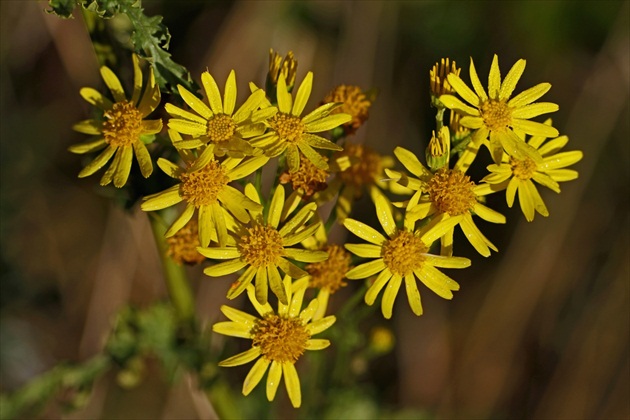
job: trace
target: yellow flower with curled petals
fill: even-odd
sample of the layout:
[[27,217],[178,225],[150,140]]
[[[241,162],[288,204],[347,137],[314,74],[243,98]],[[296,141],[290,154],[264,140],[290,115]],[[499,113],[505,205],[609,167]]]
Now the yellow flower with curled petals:
[[100,184],[104,186],[112,182],[118,188],[123,187],[127,181],[130,173],[134,152],[142,174],[146,178],[150,176],[153,170],[153,166],[150,155],[143,141],[143,137],[159,133],[162,128],[162,120],[143,120],[156,109],[160,102],[161,95],[151,68],[148,83],[143,89],[143,77],[137,56],[133,54],[134,78],[134,87],[131,99],[127,99],[119,78],[106,66],[101,67],[100,71],[103,79],[111,92],[115,102],[111,101],[93,88],[82,88],[79,93],[86,101],[102,110],[105,120],[101,121],[93,119],[85,120],[74,125],[73,129],[82,133],[97,136],[97,139],[69,147],[69,152],[83,154],[104,149],[95,159],[81,170],[78,176],[82,178],[93,174],[107,164],[113,157],[113,161],[100,180]]
[[465,268],[471,264],[468,258],[432,255],[428,253],[431,244],[457,223],[456,219],[443,215],[433,218],[430,223],[418,230],[414,229],[415,222],[409,218],[404,218],[404,225],[401,230],[396,226],[392,212],[391,204],[381,192],[373,196],[379,221],[388,238],[375,229],[359,221],[349,218],[345,219],[343,223],[348,230],[369,244],[345,244],[345,248],[361,258],[374,258],[374,260],[357,266],[346,273],[347,279],[363,279],[378,274],[377,278],[371,285],[365,295],[365,302],[372,306],[381,290],[385,289],[381,307],[384,318],[391,318],[395,299],[404,279],[409,304],[414,314],[420,316],[423,312],[420,295],[416,282],[416,278],[444,299],[453,299],[452,291],[460,290],[458,284],[435,267],[450,268]]
[[475,158],[477,150],[487,137],[490,141],[490,149],[495,163],[500,163],[504,150],[511,155],[522,159],[526,157],[540,163],[541,158],[538,152],[524,142],[514,132],[521,131],[530,135],[549,137],[558,136],[558,131],[552,127],[529,119],[544,114],[557,111],[559,108],[557,104],[546,102],[534,103],[552,87],[549,83],[541,83],[511,98],[517,84],[525,69],[526,61],[522,59],[517,61],[502,81],[496,53],[490,69],[487,94],[477,75],[472,59],[470,66],[470,77],[474,91],[469,88],[457,74],[450,73],[447,78],[450,85],[468,104],[452,95],[443,95],[438,99],[448,108],[463,115],[460,121],[461,126],[476,130],[472,135],[471,143],[465,152],[457,169],[465,172]]
[[[526,142],[539,152],[543,159],[542,163],[537,163],[528,158],[521,159],[504,154],[502,164],[492,164],[487,168],[491,173],[481,180],[490,185],[495,190],[501,190],[506,189],[506,197],[508,206],[513,207],[515,197],[518,192],[519,203],[522,211],[528,221],[533,221],[536,211],[547,218],[549,213],[545,204],[537,190],[534,182],[560,193],[559,183],[577,179],[578,172],[567,167],[580,161],[583,156],[582,151],[571,151],[559,152],[568,142],[568,136],[562,136],[546,141],[546,137],[538,136],[533,136]],[[544,123],[550,125],[550,119]]]
[[201,79],[206,97],[205,101],[200,99],[181,85],[178,85],[178,91],[186,103],[194,112],[187,111],[171,104],[166,104],[165,109],[172,117],[168,124],[170,128],[182,134],[191,135],[192,139],[181,141],[174,144],[178,148],[196,148],[208,145],[195,168],[198,169],[208,162],[213,154],[221,156],[227,153],[232,157],[243,157],[257,154],[255,150],[246,139],[262,134],[266,127],[259,121],[252,120],[252,113],[258,109],[261,103],[265,98],[265,93],[260,89],[254,90],[240,108],[236,109],[237,89],[235,71],[231,70],[225,84],[223,99],[216,82],[208,71],[202,72]]
[[322,350],[330,345],[330,340],[311,337],[327,329],[335,323],[336,319],[333,315],[312,322],[312,318],[318,306],[318,299],[311,300],[305,309],[301,309],[306,288],[308,283],[306,279],[291,283],[290,277],[285,277],[283,287],[287,296],[289,304],[279,303],[276,313],[268,303],[260,304],[255,295],[254,287],[250,284],[247,288],[249,299],[261,317],[257,317],[243,311],[226,306],[221,306],[221,311],[231,321],[219,322],[213,325],[213,332],[229,336],[252,339],[252,348],[220,362],[219,366],[226,367],[239,366],[258,359],[249,372],[244,381],[242,391],[247,396],[260,382],[267,371],[266,394],[268,400],[273,401],[280,383],[284,379],[286,389],[293,408],[298,408],[301,404],[301,387],[295,364],[306,350]]
[[262,149],[267,156],[276,157],[286,152],[287,164],[290,172],[296,172],[300,165],[300,152],[318,168],[328,170],[328,164],[315,149],[334,150],[343,150],[340,146],[318,135],[312,134],[330,130],[351,120],[351,116],[343,113],[331,114],[331,111],[342,105],[338,103],[330,103],[322,105],[304,117],[300,117],[310,96],[312,87],[313,73],[309,72],[298,88],[294,100],[292,94],[288,92],[284,74],[279,75],[277,87],[277,113],[264,122],[271,129],[264,134],[251,140],[251,144]]
[[[207,246],[213,238],[218,238],[219,246],[226,246],[228,241],[227,224],[226,220],[231,214],[242,223],[249,223],[250,217],[246,210],[261,210],[261,205],[248,198],[241,192],[228,183],[246,177],[264,165],[269,159],[264,156],[252,157],[243,159],[227,158],[220,162],[212,158],[201,170],[194,170],[197,159],[190,153],[181,153],[185,164],[183,168],[170,161],[163,158],[158,159],[158,165],[167,175],[181,182],[161,192],[144,197],[140,208],[145,211],[152,211],[164,209],[182,202],[186,203],[185,209],[166,232],[166,237],[171,237],[187,224],[197,210],[198,215],[199,237],[202,246]],[[181,136],[172,130],[168,130],[171,137],[175,142],[181,140]]]
[[455,223],[451,228],[445,231],[441,239],[441,254],[449,256],[453,254],[453,242],[454,226],[459,225],[469,241],[480,254],[486,257],[490,255],[490,249],[497,251],[496,247],[484,236],[475,224],[472,218],[473,214],[489,222],[502,224],[506,222],[506,217],[480,203],[480,198],[494,192],[487,183],[476,185],[467,175],[456,169],[443,168],[434,173],[428,170],[411,151],[398,146],[393,152],[406,169],[418,178],[410,177],[403,173],[387,169],[385,170],[389,177],[403,186],[416,192],[406,204],[406,217],[415,221],[429,217],[442,216],[453,219]]
[[[282,303],[287,304],[287,299],[279,271],[294,279],[299,279],[309,274],[289,260],[311,263],[323,261],[329,256],[326,252],[292,247],[313,235],[320,225],[320,221],[307,225],[308,221],[316,214],[316,203],[308,203],[293,215],[292,214],[301,200],[286,200],[283,186],[278,186],[271,200],[266,218],[260,211],[252,211],[252,221],[237,233],[234,246],[199,248],[199,252],[208,258],[218,260],[229,260],[206,268],[203,273],[212,277],[219,277],[236,272],[247,267],[227,293],[228,299],[233,299],[240,295],[255,277],[255,289],[258,302],[266,304],[269,287]],[[261,199],[252,185],[248,184],[244,190],[250,200],[259,203]]]

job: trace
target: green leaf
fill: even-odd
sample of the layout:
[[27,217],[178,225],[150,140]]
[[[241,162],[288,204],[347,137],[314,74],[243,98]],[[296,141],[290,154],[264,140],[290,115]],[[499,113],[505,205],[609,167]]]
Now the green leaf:
[[49,0],[48,4],[50,8],[45,11],[50,14],[54,14],[61,18],[67,19],[69,18],[73,18],[72,14],[74,10],[77,5],[77,0]]

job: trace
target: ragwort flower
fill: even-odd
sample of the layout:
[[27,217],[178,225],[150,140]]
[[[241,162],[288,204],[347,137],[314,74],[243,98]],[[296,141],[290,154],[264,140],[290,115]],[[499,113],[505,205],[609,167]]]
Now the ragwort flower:
[[256,155],[255,149],[245,140],[263,133],[266,127],[261,122],[252,120],[252,114],[265,98],[265,92],[260,89],[253,91],[245,102],[236,110],[237,89],[235,73],[233,69],[226,80],[223,99],[221,97],[217,84],[208,71],[203,72],[201,76],[207,103],[198,98],[182,86],[178,85],[179,92],[184,100],[194,112],[186,111],[172,104],[166,104],[165,109],[172,117],[168,123],[169,127],[182,134],[192,135],[193,139],[179,142],[174,145],[179,148],[195,148],[208,145],[195,168],[198,169],[207,163],[214,154],[221,156],[226,153],[233,157],[240,157]]
[[100,180],[100,184],[104,186],[112,183],[119,188],[124,186],[129,177],[134,151],[142,174],[146,178],[152,174],[153,167],[150,155],[142,140],[143,136],[149,136],[160,132],[162,128],[162,120],[144,120],[144,118],[153,112],[160,103],[160,92],[151,68],[149,75],[149,81],[143,92],[143,79],[138,57],[133,54],[134,78],[134,88],[131,99],[128,100],[118,77],[107,67],[103,66],[100,70],[102,77],[113,96],[114,103],[93,88],[82,88],[79,93],[88,102],[104,112],[105,121],[90,119],[74,124],[73,129],[81,133],[98,136],[96,140],[70,146],[69,151],[79,154],[83,154],[104,149],[95,159],[81,170],[78,176],[82,178],[93,174],[109,162],[113,156],[113,161]]
[[300,152],[317,167],[324,170],[328,170],[328,162],[314,149],[343,150],[340,146],[320,136],[313,134],[330,130],[351,120],[351,116],[343,113],[331,114],[332,111],[342,104],[336,103],[329,103],[319,107],[304,117],[300,117],[308,101],[312,87],[313,73],[309,72],[298,89],[294,99],[288,91],[284,74],[279,75],[277,89],[278,112],[264,123],[271,129],[266,133],[252,139],[251,144],[262,149],[267,156],[276,157],[286,152],[286,158],[288,166],[290,172],[296,172],[300,165]]
[[[199,248],[199,252],[208,258],[227,261],[208,267],[203,271],[207,276],[218,277],[233,273],[247,267],[228,292],[227,297],[233,299],[240,295],[255,277],[255,289],[258,302],[266,304],[269,287],[282,303],[287,304],[287,299],[278,268],[286,275],[294,279],[300,279],[308,274],[289,260],[311,263],[322,261],[329,257],[326,252],[292,247],[313,235],[320,225],[319,221],[306,226],[308,222],[316,213],[316,203],[308,203],[290,218],[300,200],[285,200],[284,188],[278,185],[271,200],[266,219],[260,211],[250,211],[253,221],[236,233],[235,246]],[[251,201],[260,202],[258,194],[250,183],[245,191]]]
[[[184,201],[186,205],[185,209],[166,232],[166,237],[170,237],[184,227],[197,210],[198,214],[199,238],[202,246],[207,246],[211,240],[218,240],[220,246],[224,246],[228,243],[227,220],[232,214],[241,223],[249,223],[250,217],[246,210],[261,210],[261,205],[248,198],[240,191],[228,184],[233,181],[244,178],[263,166],[269,159],[264,156],[253,157],[244,159],[226,158],[222,162],[212,159],[200,170],[194,170],[196,160],[190,153],[182,153],[185,164],[183,168],[163,158],[158,159],[158,165],[167,175],[181,182],[161,192],[144,197],[140,208],[145,211],[153,211],[167,208]],[[176,133],[169,129],[172,139],[176,141],[182,138]]]
[[465,268],[471,264],[468,258],[432,255],[428,253],[431,244],[455,226],[456,220],[444,214],[434,218],[423,228],[415,231],[413,219],[405,218],[403,229],[397,229],[392,212],[391,205],[381,193],[373,197],[379,221],[389,239],[373,228],[357,220],[346,218],[343,223],[348,230],[370,244],[345,244],[346,249],[360,257],[376,259],[357,266],[346,273],[347,279],[364,279],[379,273],[376,279],[365,294],[365,302],[369,305],[373,304],[381,290],[387,285],[383,296],[381,309],[385,318],[391,318],[395,299],[404,278],[409,305],[415,315],[422,315],[423,311],[416,278],[444,299],[453,299],[452,291],[460,290],[458,284],[435,267],[450,268]]
[[[560,194],[560,187],[558,183],[577,179],[578,175],[577,171],[565,168],[581,160],[583,155],[581,151],[573,151],[559,152],[568,142],[568,136],[561,136],[545,142],[545,137],[539,136],[533,136],[526,142],[539,152],[543,159],[542,163],[537,163],[528,158],[521,159],[505,154],[501,164],[493,164],[487,167],[491,173],[481,180],[490,185],[493,190],[500,190],[507,189],[506,196],[508,206],[512,208],[517,192],[519,199],[519,203],[522,211],[528,221],[533,221],[536,211],[547,218],[549,214],[547,208],[536,188],[535,182]],[[550,118],[545,124],[551,124]]]
[[285,277],[283,287],[290,303],[289,305],[278,303],[278,312],[274,312],[269,304],[260,304],[255,295],[254,287],[250,284],[247,288],[249,299],[260,316],[260,318],[239,310],[223,305],[220,310],[231,320],[213,324],[213,331],[220,334],[252,339],[252,347],[248,350],[220,362],[218,366],[227,367],[242,365],[258,359],[249,372],[244,381],[242,391],[247,396],[260,382],[267,371],[266,395],[269,402],[274,399],[279,385],[283,377],[288,395],[293,407],[298,408],[301,404],[301,390],[299,377],[294,365],[306,350],[323,350],[331,344],[328,339],[315,339],[311,337],[329,328],[337,319],[333,316],[311,321],[318,305],[318,299],[313,299],[305,309],[301,310],[304,294],[308,283],[306,279],[291,283],[290,278]]
[[386,173],[397,182],[406,187],[417,191],[406,204],[407,212],[406,217],[415,220],[423,219],[430,216],[444,216],[456,222],[445,231],[441,239],[441,255],[452,255],[454,227],[458,224],[462,229],[467,239],[480,254],[486,257],[490,255],[490,249],[497,251],[497,248],[479,231],[472,218],[473,214],[493,223],[506,223],[505,216],[480,203],[480,198],[493,192],[489,185],[485,184],[476,185],[469,177],[459,170],[445,167],[433,173],[426,168],[413,153],[399,146],[393,151],[405,168],[418,178],[409,177],[405,174],[399,172],[386,169]]
[[542,159],[535,150],[527,145],[515,134],[514,129],[532,135],[550,137],[558,136],[558,131],[552,127],[538,122],[530,121],[531,118],[558,110],[558,104],[546,102],[533,103],[544,95],[552,86],[548,83],[541,83],[525,91],[510,99],[518,81],[524,72],[526,61],[521,59],[516,62],[502,82],[498,62],[498,58],[495,54],[489,74],[488,92],[485,91],[477,75],[472,59],[470,66],[470,77],[474,91],[469,88],[456,73],[448,74],[448,81],[452,87],[470,106],[451,95],[443,95],[438,99],[448,108],[464,115],[460,122],[461,126],[476,130],[472,136],[471,146],[460,165],[460,170],[465,171],[475,157],[476,150],[489,135],[491,153],[496,164],[500,163],[504,150],[513,156],[520,158],[528,157],[538,162]]

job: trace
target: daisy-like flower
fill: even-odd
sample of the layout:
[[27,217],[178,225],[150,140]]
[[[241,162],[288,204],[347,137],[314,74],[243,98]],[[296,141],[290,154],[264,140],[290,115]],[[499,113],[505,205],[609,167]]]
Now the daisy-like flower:
[[293,190],[298,192],[306,200],[311,198],[314,194],[327,188],[327,180],[329,175],[329,171],[316,167],[309,159],[301,159],[301,163],[300,166],[296,172],[291,172],[285,171],[280,177],[280,181],[282,184],[291,183]]
[[351,116],[343,113],[331,114],[334,109],[341,105],[337,103],[329,103],[319,107],[304,117],[300,117],[307,103],[312,87],[313,73],[309,72],[300,85],[295,96],[295,101],[288,91],[284,74],[281,73],[278,79],[277,92],[278,112],[265,122],[270,129],[267,133],[252,139],[250,143],[254,146],[262,149],[267,156],[276,157],[286,152],[287,164],[290,172],[296,172],[300,165],[300,152],[317,167],[324,170],[328,170],[328,162],[314,149],[337,150],[343,150],[340,146],[320,136],[313,134],[330,130],[351,120]]
[[201,79],[206,97],[206,101],[201,100],[182,86],[178,84],[178,90],[183,99],[194,112],[189,112],[171,104],[166,104],[165,109],[173,118],[169,119],[168,127],[182,134],[192,135],[193,139],[176,143],[177,148],[196,148],[204,145],[208,145],[203,154],[200,158],[195,169],[198,169],[211,160],[213,153],[220,156],[226,153],[232,157],[241,157],[255,155],[255,150],[246,139],[262,134],[266,128],[260,121],[252,120],[252,114],[259,106],[265,98],[265,92],[259,89],[251,93],[247,100],[236,110],[237,89],[235,73],[233,69],[226,80],[223,99],[215,80],[208,71],[202,72]]
[[527,157],[539,163],[541,158],[537,151],[527,145],[515,134],[514,129],[530,135],[549,137],[558,137],[558,131],[552,127],[529,119],[544,114],[557,111],[559,108],[557,104],[546,102],[534,103],[552,87],[549,83],[541,83],[521,93],[510,99],[518,81],[524,72],[526,60],[518,59],[501,83],[501,78],[497,55],[494,56],[489,75],[488,92],[485,91],[477,75],[472,59],[470,66],[470,77],[474,91],[469,88],[457,74],[450,73],[447,78],[450,85],[469,105],[451,95],[442,95],[439,99],[447,108],[464,115],[460,122],[461,126],[476,130],[472,135],[471,146],[464,154],[465,158],[461,160],[459,169],[465,171],[474,158],[479,147],[485,139],[489,137],[491,152],[495,163],[500,163],[504,151],[521,159]]
[[[201,245],[207,246],[213,238],[218,238],[219,246],[225,246],[228,241],[227,225],[226,220],[229,216],[226,211],[242,223],[249,223],[250,217],[246,210],[261,210],[261,205],[248,198],[241,192],[228,184],[232,181],[244,178],[263,166],[269,159],[264,156],[243,159],[227,158],[221,162],[211,159],[201,170],[194,170],[196,160],[191,153],[181,153],[185,164],[183,168],[163,158],[158,159],[158,165],[167,175],[181,182],[161,192],[144,197],[144,202],[140,205],[143,211],[153,211],[167,208],[184,201],[187,206],[166,232],[166,238],[171,237],[187,224],[197,210],[198,214],[199,236]],[[172,140],[177,141],[182,138],[172,130],[168,130]]]
[[335,172],[335,176],[330,182],[327,189],[316,196],[316,201],[321,202],[330,201],[338,192],[339,194],[336,206],[336,215],[339,220],[343,220],[351,213],[354,201],[361,197],[366,190],[376,186],[384,190],[389,188],[388,183],[382,179],[386,178],[383,169],[394,167],[394,159],[390,156],[383,156],[368,146],[360,144],[355,144],[346,142],[343,151],[335,153],[332,158],[331,168]]
[[[535,182],[552,190],[557,193],[561,193],[559,183],[577,179],[578,175],[577,171],[565,168],[581,160],[583,156],[582,151],[573,151],[559,152],[568,142],[568,136],[561,136],[545,142],[545,137],[539,136],[533,136],[526,142],[539,152],[543,159],[542,163],[537,163],[528,158],[521,159],[505,155],[501,164],[492,164],[487,168],[491,173],[481,180],[490,185],[496,190],[507,189],[506,194],[507,203],[509,207],[513,206],[515,197],[518,192],[519,203],[522,211],[528,221],[533,221],[536,211],[547,218],[549,213],[535,186]],[[544,123],[551,125],[550,119]]]
[[319,307],[313,318],[315,320],[323,318],[327,308],[330,296],[348,284],[345,281],[347,272],[351,269],[351,255],[341,246],[336,244],[326,245],[324,249],[329,255],[327,260],[306,265],[306,270],[309,274],[309,283],[310,287],[319,289],[317,297],[319,301]]
[[352,85],[340,85],[335,88],[324,98],[323,103],[343,103],[340,107],[334,110],[331,114],[339,112],[349,114],[353,118],[342,126],[346,135],[355,133],[361,125],[363,125],[368,118],[369,114],[369,109],[372,103],[365,93],[360,87]]
[[497,251],[496,247],[484,236],[474,223],[472,216],[474,214],[489,222],[496,223],[506,223],[505,217],[499,213],[480,203],[479,198],[494,192],[487,183],[476,185],[468,176],[456,169],[443,168],[433,173],[424,166],[412,152],[398,146],[393,152],[406,169],[418,178],[409,177],[402,173],[386,169],[388,176],[404,186],[416,191],[407,204],[407,218],[418,220],[428,217],[446,217],[455,222],[450,228],[446,230],[441,238],[441,255],[452,256],[454,226],[459,225],[462,229],[467,239],[480,254],[486,257],[490,255],[490,249]]
[[269,304],[260,304],[255,295],[254,286],[248,285],[247,292],[250,300],[260,317],[224,305],[220,309],[230,321],[213,324],[213,332],[229,336],[252,339],[252,347],[248,350],[220,362],[218,366],[227,367],[242,365],[258,359],[245,378],[242,391],[247,396],[260,382],[267,371],[266,394],[269,401],[274,399],[279,385],[283,378],[290,401],[295,409],[301,406],[301,387],[295,364],[306,350],[323,350],[331,344],[328,339],[316,339],[311,337],[329,328],[337,320],[333,315],[315,321],[311,321],[318,305],[317,299],[313,299],[305,309],[301,309],[307,284],[306,279],[291,283],[291,278],[285,277],[283,287],[290,303],[289,305],[279,303],[276,313]]
[[[206,268],[203,273],[212,277],[218,277],[233,273],[247,267],[227,293],[228,299],[233,299],[240,295],[255,277],[255,289],[258,302],[266,304],[269,287],[282,303],[287,304],[287,299],[278,268],[286,275],[294,279],[300,279],[308,274],[289,260],[311,263],[323,261],[329,256],[326,252],[292,247],[313,235],[320,225],[319,221],[306,225],[316,212],[316,203],[308,203],[290,218],[300,200],[286,200],[283,186],[278,186],[271,200],[266,218],[260,211],[252,211],[252,222],[237,233],[235,246],[227,246],[204,248],[199,248],[199,252],[208,258],[218,260],[229,260]],[[245,191],[250,200],[259,203],[261,199],[252,185],[247,184]]]
[[153,70],[150,69],[148,84],[143,88],[143,77],[137,56],[133,54],[134,78],[134,88],[131,99],[128,99],[118,77],[106,66],[101,67],[100,71],[103,79],[111,92],[115,102],[111,101],[93,88],[82,88],[79,93],[88,102],[104,112],[105,121],[91,119],[82,121],[74,125],[73,129],[82,133],[97,136],[96,139],[69,147],[69,152],[83,154],[104,149],[94,160],[81,170],[78,176],[82,178],[93,174],[109,162],[113,156],[113,161],[100,180],[100,184],[104,186],[112,183],[119,188],[123,187],[127,181],[130,173],[134,151],[142,174],[146,178],[152,174],[153,167],[150,155],[143,141],[143,136],[149,136],[160,132],[162,128],[162,120],[143,120],[157,108],[161,98],[159,88],[155,81]]
[[455,219],[441,214],[420,230],[414,230],[414,221],[406,217],[402,229],[397,228],[392,212],[391,205],[380,192],[373,197],[379,221],[388,238],[373,228],[359,221],[348,218],[342,223],[349,231],[369,243],[365,244],[346,244],[345,248],[359,257],[376,259],[357,266],[346,273],[347,279],[364,279],[379,274],[366,293],[365,302],[372,306],[380,292],[386,286],[381,307],[384,318],[391,318],[395,299],[404,278],[409,305],[415,315],[422,315],[423,311],[416,278],[444,299],[453,299],[452,291],[460,290],[458,284],[435,267],[450,268],[465,268],[471,264],[468,258],[432,255],[428,253],[430,245],[456,224]]

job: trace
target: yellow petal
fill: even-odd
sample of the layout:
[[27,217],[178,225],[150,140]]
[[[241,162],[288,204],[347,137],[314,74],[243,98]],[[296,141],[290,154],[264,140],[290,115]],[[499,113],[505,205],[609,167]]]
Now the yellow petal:
[[137,55],[133,53],[132,57],[134,76],[133,80],[134,86],[131,102],[134,104],[137,104],[140,98],[140,94],[142,93],[143,75],[139,63],[139,59]]
[[389,203],[387,199],[381,191],[376,188],[372,188],[372,198],[375,204],[377,217],[380,223],[387,235],[391,237],[395,234],[397,230],[391,207],[391,203]]
[[350,270],[346,274],[346,278],[351,279],[361,279],[369,277],[381,271],[386,268],[386,266],[382,258],[380,258],[357,266]]
[[126,183],[128,179],[130,173],[133,155],[133,148],[129,146],[123,146],[119,148],[117,153],[120,154],[120,160],[114,172],[113,181],[114,185],[118,188],[122,188]]
[[344,246],[347,250],[360,257],[365,258],[377,258],[381,257],[382,247],[376,245],[368,244],[345,244]]
[[447,77],[448,82],[453,88],[460,96],[474,107],[476,108],[479,106],[480,100],[478,96],[463,82],[459,76],[453,73],[449,73]]
[[541,83],[522,92],[513,98],[508,102],[508,106],[512,108],[519,108],[526,105],[532,103],[541,97],[550,90],[552,84],[546,83]]
[[285,191],[283,185],[278,185],[275,190],[269,207],[269,212],[267,217],[267,221],[270,226],[277,229],[279,225],[281,215],[285,200]]
[[324,331],[333,325],[336,321],[336,317],[331,315],[310,323],[305,326],[306,329],[309,333],[312,336]]
[[303,249],[289,248],[285,248],[285,252],[287,257],[301,262],[312,263],[324,261],[328,259],[328,253],[324,251],[307,250]]
[[414,314],[418,316],[422,315],[423,311],[420,294],[417,286],[415,278],[413,274],[405,275],[405,286],[409,304]]
[[414,270],[414,274],[419,278],[422,283],[439,296],[449,300],[453,298],[453,294],[452,291],[459,290],[459,285],[449,277],[430,265],[423,265],[420,269]]
[[383,288],[391,278],[393,275],[389,269],[385,268],[377,277],[373,284],[369,288],[364,298],[366,304],[371,306],[375,301],[378,295]]
[[279,112],[286,114],[290,114],[292,107],[292,96],[288,92],[286,84],[285,75],[281,74],[278,79],[277,88],[277,100]]
[[394,302],[401,285],[402,281],[402,277],[398,274],[394,274],[388,284],[385,290],[382,301],[382,305],[381,307],[383,316],[387,319],[389,319],[392,317],[393,309]]
[[237,87],[235,75],[235,71],[231,70],[226,81],[224,94],[223,107],[223,113],[231,116],[235,108],[237,95]]
[[102,133],[103,124],[93,119],[89,119],[80,122],[73,125],[73,130],[82,133],[90,135],[98,135]]
[[299,408],[301,405],[301,392],[299,378],[293,363],[286,362],[282,364],[282,366],[287,392],[292,405],[295,408]]
[[[91,152],[100,150],[107,146],[107,143],[105,139],[101,138],[96,140],[77,144],[70,146],[68,149],[70,152],[78,154],[83,154]],[[111,147],[114,151],[115,151],[115,147]],[[99,169],[98,168],[92,172],[92,173]]]
[[241,269],[247,265],[247,263],[239,258],[229,261],[224,262],[207,267],[204,270],[204,274],[213,277],[218,277],[222,276],[236,272]]
[[439,98],[440,102],[441,102],[448,108],[462,114],[472,116],[480,116],[479,110],[463,103],[461,100],[452,95],[441,95]]
[[204,88],[211,109],[213,114],[218,114],[223,112],[223,107],[221,101],[221,97],[218,86],[215,80],[208,71],[204,71],[201,76],[202,84]]
[[243,395],[247,396],[256,386],[261,380],[267,370],[270,363],[266,358],[260,358],[254,365],[249,372],[244,381],[242,391]]
[[353,219],[347,218],[343,222],[343,224],[346,228],[355,235],[364,240],[376,245],[381,245],[387,240],[384,236],[377,231],[371,227],[363,223]]
[[241,257],[241,253],[237,248],[229,247],[198,247],[197,250],[200,254],[208,258],[213,259],[223,260],[239,258]]
[[257,268],[255,279],[255,297],[258,302],[262,305],[267,304],[268,298],[268,289],[267,274],[266,267],[262,266]]
[[251,338],[251,328],[247,325],[236,322],[219,322],[214,324],[212,328],[213,331],[219,334],[235,337],[246,338]]
[[466,237],[473,246],[481,255],[486,257],[490,255],[490,248],[497,252],[497,248],[482,234],[474,223],[469,213],[461,221],[460,225]]
[[80,95],[89,103],[98,107],[103,110],[110,110],[114,104],[111,101],[95,89],[87,87],[80,89]]
[[205,119],[210,119],[213,115],[213,113],[204,102],[189,91],[184,87],[182,85],[178,85],[178,90],[182,98],[187,104],[191,108]]
[[[262,89],[258,89],[252,93],[236,112],[233,116],[233,119],[236,124],[240,123],[251,117],[253,112],[258,108],[261,103],[265,98],[265,93]],[[264,113],[257,114],[260,116],[259,121],[263,121],[271,117],[272,115],[267,116],[271,111],[267,111]]]
[[291,114],[299,117],[303,111],[306,105],[311,93],[313,77],[313,72],[309,71],[302,82],[296,94],[296,98],[291,111]]
[[167,103],[165,106],[165,110],[173,117],[178,117],[185,120],[189,120],[198,124],[202,126],[206,126],[207,120],[193,113],[184,110],[174,105]]
[[91,175],[100,169],[109,161],[118,148],[110,145],[90,163],[80,171],[78,177],[81,178]]
[[270,288],[275,295],[282,304],[288,304],[288,300],[285,288],[277,268],[270,264],[267,268],[267,276]]
[[171,237],[185,226],[189,222],[193,215],[195,209],[193,205],[188,205],[178,218],[172,224],[165,234],[167,238]]
[[[240,294],[251,286],[251,282],[255,275],[258,270],[254,267],[249,266],[241,275],[234,284],[232,284],[227,293],[226,296],[229,299],[234,299],[240,295]],[[271,307],[268,304],[263,307],[256,301],[255,296],[251,295],[250,299],[254,306],[258,311],[261,316],[270,311],[272,311]],[[263,308],[267,310],[264,312],[260,312]]]
[[248,363],[252,361],[261,355],[260,347],[252,347],[252,348],[244,352],[238,354],[222,361],[218,365],[222,367],[230,367],[242,365]]
[[491,99],[498,99],[501,84],[501,80],[500,71],[498,63],[498,56],[495,54],[492,61],[491,68],[489,74],[488,84],[489,88],[488,94]]
[[179,193],[179,184],[161,192],[148,197],[144,197],[145,201],[141,205],[141,209],[144,211],[152,211],[159,210],[175,205],[183,200]]
[[445,256],[441,256],[429,254],[422,254],[425,259],[425,263],[434,266],[444,268],[465,268],[471,266],[471,260],[467,258],[461,257]]
[[280,269],[288,276],[294,279],[298,279],[303,277],[307,275],[308,273],[298,267],[294,264],[284,258],[280,258],[277,263]]
[[148,178],[152,173],[153,167],[150,155],[145,145],[142,142],[138,141],[133,143],[133,150],[134,148],[136,158],[140,167],[141,173],[143,177]]
[[540,115],[552,112],[558,111],[559,107],[557,104],[546,102],[539,102],[514,109],[512,112],[512,118],[528,119],[536,117]]
[[196,136],[205,136],[207,131],[206,126],[197,122],[181,119],[170,119],[168,125],[169,128],[174,130],[180,133],[185,134]]
[[116,102],[123,102],[127,100],[124,91],[120,82],[118,78],[110,68],[103,66],[100,70],[102,77],[109,89],[112,93]]
[[302,133],[302,140],[312,147],[316,148],[329,150],[340,151],[344,149],[342,147],[324,138],[317,135],[306,133]]
[[503,224],[506,223],[506,217],[498,212],[480,203],[476,203],[473,208],[476,215],[487,221],[494,223],[499,223]]
[[282,368],[280,362],[272,361],[267,378],[266,389],[266,394],[268,401],[273,401],[275,397],[277,390],[282,378]]
[[328,164],[319,153],[315,151],[312,147],[305,142],[299,142],[298,145],[299,149],[309,161],[318,168],[322,170],[328,170],[329,166]]
[[305,349],[308,350],[321,350],[326,348],[330,346],[330,341],[326,339],[309,339],[306,344]]
[[471,59],[469,70],[472,85],[477,95],[481,101],[486,101],[488,98],[484,88],[483,87],[477,74],[472,58]]
[[352,120],[352,116],[348,114],[342,113],[336,113],[338,114],[329,115],[325,117],[305,124],[305,131],[308,133],[315,133],[320,132],[327,131],[342,125]]
[[502,83],[499,94],[499,100],[505,100],[509,98],[514,90],[524,71],[526,65],[526,61],[520,58],[513,66],[508,73]]

